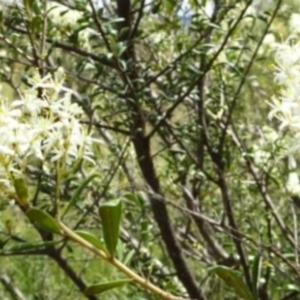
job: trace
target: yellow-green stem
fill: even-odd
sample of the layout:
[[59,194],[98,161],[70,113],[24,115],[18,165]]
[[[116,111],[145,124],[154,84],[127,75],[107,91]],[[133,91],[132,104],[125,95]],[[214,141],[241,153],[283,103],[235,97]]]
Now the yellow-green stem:
[[71,240],[77,243],[91,251],[96,255],[107,261],[136,282],[149,291],[157,295],[162,299],[167,300],[184,300],[184,298],[175,296],[171,294],[164,291],[150,282],[146,279],[141,277],[117,259],[113,259],[105,252],[97,248],[85,240],[75,233],[65,225],[61,222],[59,222],[60,227],[64,235]]

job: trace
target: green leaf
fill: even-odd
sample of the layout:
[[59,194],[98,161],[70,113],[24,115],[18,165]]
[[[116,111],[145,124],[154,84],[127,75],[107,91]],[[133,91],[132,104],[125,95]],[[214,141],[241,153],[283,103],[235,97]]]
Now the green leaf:
[[118,257],[118,259],[122,260],[122,259],[124,255],[124,253],[125,247],[123,243],[119,238],[118,240],[115,253],[116,253],[116,257]]
[[4,248],[4,247],[8,242],[10,239],[11,238],[8,238],[4,240],[0,239],[0,250]]
[[84,231],[83,231],[78,230],[73,232],[75,233],[85,240],[87,241],[94,246],[99,249],[104,250],[105,248],[105,247],[101,241],[97,239],[94,235],[88,232]]
[[14,178],[13,181],[14,186],[18,199],[17,199],[20,205],[25,206],[23,207],[28,207],[29,203],[28,202],[28,191],[27,186],[23,178]]
[[135,250],[130,250],[124,257],[122,260],[123,264],[126,265],[128,264],[136,252]]
[[123,197],[133,202],[135,202],[142,207],[146,207],[144,206],[149,205],[149,201],[147,201],[147,199],[146,195],[142,192],[139,192],[135,193],[126,193]]
[[32,18],[30,24],[30,28],[32,33],[37,33],[41,30],[43,22],[43,18],[42,20],[41,16],[35,16],[33,17]]
[[226,267],[220,266],[216,266],[211,269],[211,273],[212,272],[222,279],[227,285],[233,288],[237,295],[244,299],[245,300],[255,300],[251,292],[247,286],[241,278],[241,275],[234,271]]
[[153,4],[152,5],[151,13],[156,14],[159,12],[162,2],[161,0]]
[[112,256],[114,256],[115,250],[118,242],[119,234],[120,223],[122,210],[122,202],[119,198],[118,200],[115,200],[109,201],[101,205],[99,209],[99,213],[102,220],[102,227],[105,244],[107,249],[111,255]]
[[258,283],[260,275],[261,269],[261,256],[259,252],[255,257],[253,262],[252,269],[252,280],[253,288],[252,286],[253,292],[254,297],[255,295],[255,299],[259,299],[258,294]]
[[129,283],[133,281],[132,279],[121,279],[123,280],[114,281],[92,285],[86,288],[86,289],[84,292],[85,295],[88,296],[97,294],[102,293],[110,289],[111,289],[122,286],[123,285]]
[[83,191],[86,187],[94,178],[99,177],[99,174],[92,174],[83,181],[81,185],[77,188],[72,197],[68,205],[65,210],[62,214],[62,217],[66,215],[70,208],[75,205],[80,198],[81,195]]
[[5,247],[5,252],[11,252],[9,253],[24,251],[28,250],[32,250],[46,247],[53,246],[59,243],[61,243],[61,241],[41,241],[39,242],[32,243],[28,242],[20,243],[17,245],[13,245],[9,247]]
[[29,10],[32,10],[33,9],[34,1],[36,0],[23,0],[23,3],[25,7]]
[[30,208],[26,213],[27,217],[33,222],[34,222],[43,229],[45,230],[59,234],[61,233],[60,228],[58,224],[55,219],[46,212],[40,209],[36,208]]

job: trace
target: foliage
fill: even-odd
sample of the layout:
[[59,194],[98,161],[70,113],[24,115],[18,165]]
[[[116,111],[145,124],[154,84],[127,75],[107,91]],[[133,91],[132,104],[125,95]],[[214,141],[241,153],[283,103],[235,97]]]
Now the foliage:
[[299,162],[300,14],[297,1],[268,0],[185,1],[161,0],[72,1],[24,0],[20,1],[1,1],[0,24],[1,93],[0,112],[0,295],[9,299],[98,299],[96,294],[104,292],[103,299],[295,299],[299,296],[299,265],[298,222],[300,202]]

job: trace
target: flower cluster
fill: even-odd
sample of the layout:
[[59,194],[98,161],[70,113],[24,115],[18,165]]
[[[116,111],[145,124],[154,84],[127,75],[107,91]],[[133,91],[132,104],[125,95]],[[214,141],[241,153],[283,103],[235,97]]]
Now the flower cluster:
[[[55,25],[50,29],[54,30],[56,37],[61,34],[63,35],[66,34],[69,36],[75,30],[78,35],[78,41],[81,47],[86,49],[91,50],[91,46],[90,41],[92,37],[100,37],[100,35],[95,29],[87,27],[83,27],[77,32],[75,28],[77,28],[79,23],[84,19],[84,13],[75,9],[72,9],[64,5],[60,4],[56,2],[49,2],[47,8],[47,15],[49,19]],[[98,7],[97,1],[94,1],[95,7]],[[86,10],[90,10],[89,6]]]
[[296,35],[300,33],[300,14],[298,13],[295,13],[291,14],[291,16],[289,20],[289,28],[293,35]]
[[276,46],[276,52],[275,56],[276,66],[276,82],[281,88],[279,97],[273,100],[272,106],[273,108],[270,114],[271,117],[276,117],[281,123],[280,130],[289,130],[295,132],[295,134],[299,134],[300,124],[300,57],[300,44],[281,44]]
[[[80,160],[85,159],[93,162],[92,143],[97,142],[79,121],[83,116],[83,111],[80,106],[73,102],[71,99],[74,92],[63,85],[63,80],[64,76],[63,72],[60,68],[53,76],[49,74],[45,77],[41,78],[37,75],[31,79],[32,87],[26,91],[21,95],[20,99],[10,102],[2,100],[0,107],[0,134],[1,138],[0,153],[0,187],[8,186],[11,174],[22,176],[30,164],[37,164],[42,163],[43,169],[50,172],[57,170],[57,166],[61,166],[65,172],[71,169],[74,164]],[[38,92],[42,94],[38,98]]]
[[51,20],[62,28],[65,28],[70,29],[75,27],[80,19],[84,16],[82,12],[71,9],[64,5],[54,2],[49,2],[48,5],[48,16],[50,20]]
[[280,89],[278,95],[271,103],[272,109],[270,113],[270,117],[280,122],[279,129],[284,134],[285,148],[285,154],[293,164],[288,166],[290,171],[289,174],[286,187],[288,192],[292,194],[299,194],[300,190],[300,184],[298,175],[296,171],[297,164],[294,157],[299,156],[300,151],[300,44],[290,40],[289,42],[276,45],[275,53],[276,71],[275,82]]

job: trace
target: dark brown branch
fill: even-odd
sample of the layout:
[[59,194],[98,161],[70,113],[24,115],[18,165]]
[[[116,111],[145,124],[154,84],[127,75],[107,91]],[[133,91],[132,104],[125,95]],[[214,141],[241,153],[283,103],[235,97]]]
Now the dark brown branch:
[[[84,292],[87,286],[86,285],[83,281],[77,274],[74,270],[62,256],[60,252],[58,250],[54,249],[47,255],[52,258],[65,273],[73,282],[79,289],[82,293]],[[90,300],[96,300],[99,299],[95,296],[85,296]]]
[[[207,150],[214,164],[215,164],[219,179],[218,185],[221,191],[224,209],[230,226],[236,232],[237,232],[237,227],[229,194],[227,185],[224,174],[223,161],[223,148],[218,153],[214,151],[210,143],[211,142],[208,131],[209,121],[205,109],[205,99],[206,73],[212,66],[215,59],[208,60],[205,53],[200,56],[200,65],[199,70],[202,75],[199,79],[197,86],[199,99],[198,98],[197,108],[199,127],[199,140],[197,149],[199,160],[199,167],[203,170],[203,160],[205,148]],[[248,264],[241,241],[241,237],[239,234],[231,232],[236,249],[243,269],[246,282],[250,289],[252,288],[252,283]],[[250,0],[242,11],[234,24],[225,37],[222,44],[224,47],[243,17],[251,2]],[[205,38],[205,42],[209,43],[211,37],[209,33]],[[213,16],[213,20],[217,15],[217,4]],[[217,52],[222,49],[223,47],[221,46]]]
[[268,244],[262,243],[239,231],[224,224],[222,224],[213,219],[210,218],[198,212],[197,213],[181,206],[176,204],[175,202],[165,198],[160,195],[148,190],[147,192],[158,201],[160,201],[169,205],[181,212],[193,217],[198,218],[214,227],[215,230],[219,230],[221,232],[226,232],[230,237],[234,237],[233,235],[234,233],[237,240],[240,236],[240,242],[245,241],[249,242],[255,246],[255,250],[260,249],[264,249],[271,253],[277,257],[285,263],[292,270],[294,274],[296,274],[298,280],[300,280],[300,272],[299,268],[295,265],[293,261],[291,261],[282,254],[280,250]]
[[145,0],[141,0],[140,2],[140,6],[138,10],[138,14],[137,19],[130,33],[130,38],[128,39],[131,39],[136,36],[136,34],[138,30],[139,26],[144,14],[145,4],[147,3],[145,3],[146,1]]
[[[284,221],[277,210],[273,201],[269,194],[265,185],[260,179],[255,169],[255,165],[249,156],[243,155],[247,169],[251,175],[266,206],[271,213],[276,223],[280,229],[283,235],[293,248],[296,248],[296,244],[293,238],[292,232],[290,228],[286,226]],[[249,152],[245,145],[243,144],[235,130],[234,126],[232,126],[232,138],[235,144],[237,145],[240,152],[244,154]]]
[[[91,125],[95,126],[97,128],[105,129],[113,131],[117,133],[120,133],[124,135],[129,136],[130,134],[131,133],[127,130],[111,126],[103,124],[100,122],[93,122]],[[88,125],[90,124],[90,121],[81,121],[80,123]]]
[[[57,249],[53,246],[49,246],[45,248],[40,250],[40,251],[44,251],[46,255],[54,260],[65,273],[79,289],[82,293],[85,291],[86,287],[87,287],[83,281],[77,274],[75,271],[67,262],[62,256],[61,251]],[[43,241],[53,241],[53,233],[44,231],[45,230],[40,229],[34,224],[32,222],[32,224],[40,236]],[[18,205],[21,210],[25,215],[29,208],[29,206],[22,206]],[[90,300],[97,300],[97,297],[93,296],[85,296]],[[38,251],[40,249],[38,249],[34,251]]]
[[220,170],[220,166],[218,166],[219,170],[219,186],[221,191],[224,208],[228,221],[230,228],[234,230],[231,231],[233,241],[234,243],[243,269],[246,282],[249,288],[252,289],[252,283],[251,279],[249,266],[247,260],[242,244],[242,237],[239,233],[237,229],[238,228],[236,223],[230,198],[227,184],[224,175],[223,170]]
[[[215,240],[213,235],[202,219],[196,218],[193,214],[191,216],[198,230],[204,239],[208,246],[212,255],[216,260],[220,262],[228,260],[229,256],[219,243]],[[192,211],[197,212],[199,211],[196,201],[188,190],[186,186],[186,174],[180,174],[180,170],[178,173],[179,180],[181,183],[183,190],[183,197],[185,200],[187,208]],[[190,152],[180,139],[173,131],[173,130],[166,120],[164,123],[164,127],[170,134],[170,135],[176,142],[179,146],[187,155],[192,161],[196,165],[200,165],[198,160]],[[172,150],[172,145],[167,136],[160,131],[164,131],[159,129],[158,133],[166,145],[167,149]],[[172,156],[175,164],[177,160],[177,157],[174,151],[169,151],[171,157]],[[209,179],[209,175],[205,172],[204,168],[200,168],[200,169]]]
[[[229,256],[223,248],[217,241],[214,237],[213,233],[211,231],[207,226],[203,220],[194,216],[192,216],[192,218],[198,230],[202,236],[205,242],[207,243],[209,252],[216,260],[217,262],[221,263],[228,260]],[[186,203],[188,209],[192,211],[198,212],[198,209],[196,203],[196,199],[193,199],[192,195],[191,194],[187,189],[188,188],[182,187],[184,188],[183,195],[185,199]]]
[[[123,21],[119,23],[119,41],[126,43],[127,47],[120,58],[127,63],[127,75],[121,77],[126,79],[125,83],[131,94],[126,100],[132,117],[131,128],[132,140],[137,157],[138,162],[144,178],[147,183],[156,194],[161,194],[160,185],[157,177],[152,158],[150,148],[150,138],[145,135],[145,127],[146,123],[143,111],[137,102],[136,88],[133,88],[134,84],[138,79],[138,75],[135,62],[135,58],[134,45],[132,41],[134,37],[130,36],[131,28],[131,0],[117,0],[117,11],[118,15]],[[155,220],[160,230],[162,238],[176,270],[178,277],[185,287],[190,297],[194,299],[204,300],[205,298],[201,290],[198,286],[183,257],[182,251],[173,230],[165,203],[159,201],[150,195],[149,196]]]

